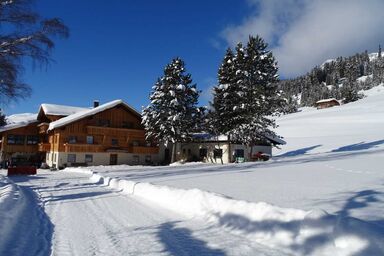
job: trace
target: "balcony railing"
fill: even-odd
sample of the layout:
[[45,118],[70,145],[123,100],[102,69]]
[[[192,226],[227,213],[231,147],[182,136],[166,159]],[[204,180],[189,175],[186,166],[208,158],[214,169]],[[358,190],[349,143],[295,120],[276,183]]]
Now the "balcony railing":
[[104,152],[104,149],[102,145],[94,144],[70,144],[66,143],[65,142],[64,147],[65,152]]
[[159,148],[157,147],[138,146],[132,146],[132,153],[135,154],[158,154],[159,150]]
[[134,136],[143,137],[145,136],[145,132],[146,131],[137,129],[119,128],[105,127],[91,126],[87,126],[87,133],[90,134],[97,135],[118,136]]
[[51,145],[48,143],[39,143],[38,146],[38,151],[41,152],[49,152],[50,150]]

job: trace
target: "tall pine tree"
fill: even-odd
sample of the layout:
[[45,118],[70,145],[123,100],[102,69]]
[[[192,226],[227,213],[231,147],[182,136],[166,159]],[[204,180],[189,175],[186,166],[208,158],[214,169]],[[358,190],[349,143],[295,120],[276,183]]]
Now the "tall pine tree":
[[277,93],[278,70],[275,60],[271,52],[267,49],[267,45],[261,37],[250,37],[245,47],[240,43],[236,46],[234,54],[229,48],[220,67],[218,73],[218,84],[214,89],[211,114],[209,119],[218,133],[229,135],[231,142],[241,142],[245,144],[252,145],[270,135],[275,135],[272,129],[276,126],[273,116],[279,112],[283,103],[282,97]]
[[234,117],[234,113],[232,110],[234,106],[238,101],[240,96],[232,92],[238,91],[237,86],[235,82],[235,57],[232,50],[228,48],[218,72],[218,85],[214,86],[213,91],[213,99],[210,103],[211,107],[209,113],[208,112],[210,132],[216,135],[225,134],[229,132],[234,126],[233,121]]
[[238,127],[234,129],[237,140],[249,145],[253,145],[257,142],[265,139],[265,136],[274,136],[273,128],[276,126],[273,116],[279,113],[281,109],[282,99],[277,91],[278,73],[277,63],[271,52],[267,48],[268,46],[260,36],[254,37],[250,36],[246,48],[244,65],[236,72],[243,75],[238,82],[243,85],[241,93],[243,94],[241,106],[242,111],[241,113],[242,117]]
[[144,109],[142,113],[143,117],[142,122],[146,131],[146,138],[149,140],[155,140],[166,145],[173,142],[172,162],[175,162],[176,150],[176,143],[186,141],[191,138],[191,134],[195,128],[195,124],[199,122],[197,118],[201,116],[199,113],[200,109],[197,107],[199,92],[196,88],[196,84],[192,84],[191,74],[186,73],[184,63],[180,58],[176,58],[164,68],[164,74],[156,83],[152,88],[153,89],[150,96],[151,103]]

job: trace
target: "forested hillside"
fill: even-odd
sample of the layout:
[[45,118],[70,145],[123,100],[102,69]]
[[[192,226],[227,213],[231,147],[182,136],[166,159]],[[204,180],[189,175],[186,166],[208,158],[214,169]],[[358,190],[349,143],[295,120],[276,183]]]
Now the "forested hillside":
[[317,101],[321,99],[334,98],[341,100],[345,103],[357,100],[362,97],[358,92],[363,89],[369,89],[384,82],[384,57],[380,46],[378,53],[374,53],[368,54],[368,52],[358,53],[349,57],[340,57],[328,60],[319,66],[315,67],[305,75],[292,79],[283,80],[279,82],[279,87],[283,92],[285,97],[289,103],[286,112],[295,112],[296,108],[300,106],[312,106]]

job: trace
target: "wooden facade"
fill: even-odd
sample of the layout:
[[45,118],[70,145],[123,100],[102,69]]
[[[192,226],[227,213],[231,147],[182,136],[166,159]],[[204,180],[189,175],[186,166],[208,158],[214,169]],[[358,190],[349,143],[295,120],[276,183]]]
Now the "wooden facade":
[[[48,141],[51,151],[60,152],[99,152],[118,151],[130,153],[151,154],[157,153],[158,148],[146,143],[145,138],[145,132],[141,124],[141,118],[133,113],[122,105],[119,105],[114,108],[109,109],[58,128],[48,132]],[[40,126],[42,130],[47,129],[43,126]],[[44,150],[43,145],[40,149]]]
[[[134,156],[142,159],[141,164],[145,159],[150,162],[159,152],[159,148],[145,141],[145,131],[141,124],[141,115],[129,108],[123,103],[122,103],[107,109],[103,109],[95,114],[87,115],[69,121],[50,130],[48,120],[44,119],[45,122],[39,125],[39,130],[42,140],[39,146],[39,151],[48,153],[47,158],[51,155],[50,164],[56,167],[74,165],[74,162],[69,163],[70,158],[77,164],[86,164],[85,153],[89,157],[100,159],[92,163],[104,164],[115,163],[131,163],[128,159],[133,160]],[[119,154],[119,161],[115,160],[113,162],[110,158],[117,158],[116,152]],[[124,162],[122,158],[126,159]]]
[[1,142],[1,149],[0,147],[1,155],[1,160],[9,162],[16,162],[16,157],[20,161],[26,162],[27,161],[35,163],[39,162],[41,159],[40,155],[38,152],[38,146],[39,140],[37,122],[25,126],[7,130],[0,132]]
[[[153,160],[159,152],[159,148],[151,143],[146,142],[144,129],[141,124],[141,115],[121,101],[118,101],[109,108],[89,109],[82,110],[92,114],[77,117],[76,114],[67,116],[59,115],[45,115],[43,108],[40,108],[36,123],[23,127],[1,132],[1,150],[2,156],[9,155],[19,152],[24,155],[31,154],[35,154],[41,158],[45,158],[49,166],[58,167],[68,166],[68,158],[74,158],[76,163],[81,163],[86,162],[85,157],[87,155],[87,160],[94,158],[99,160],[93,162],[100,164],[119,163],[123,163],[130,164],[129,160],[140,158],[146,161]],[[60,122],[62,118],[67,118],[69,121],[61,125]],[[29,144],[28,138],[35,138],[33,144]],[[49,129],[51,123],[55,125],[53,129]],[[9,135],[11,135],[11,140],[8,139]],[[16,137],[17,143],[13,141]]]

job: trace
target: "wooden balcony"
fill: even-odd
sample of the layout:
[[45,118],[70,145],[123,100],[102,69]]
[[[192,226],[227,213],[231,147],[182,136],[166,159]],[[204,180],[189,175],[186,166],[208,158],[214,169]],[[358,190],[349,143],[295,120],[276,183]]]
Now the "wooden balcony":
[[138,146],[132,146],[132,153],[135,154],[158,154],[159,150],[159,148],[157,147]]
[[39,143],[38,146],[38,151],[41,152],[48,152],[50,151],[50,147],[51,147],[50,143]]
[[145,131],[143,130],[134,129],[120,128],[105,127],[93,126],[87,126],[87,133],[90,134],[95,135],[114,136],[129,136],[144,137],[145,135]]
[[47,133],[47,132],[49,125],[48,123],[42,123],[38,125],[39,132],[40,134],[44,134]]
[[65,143],[64,146],[64,152],[105,152],[103,147],[102,145],[94,144],[73,144]]

